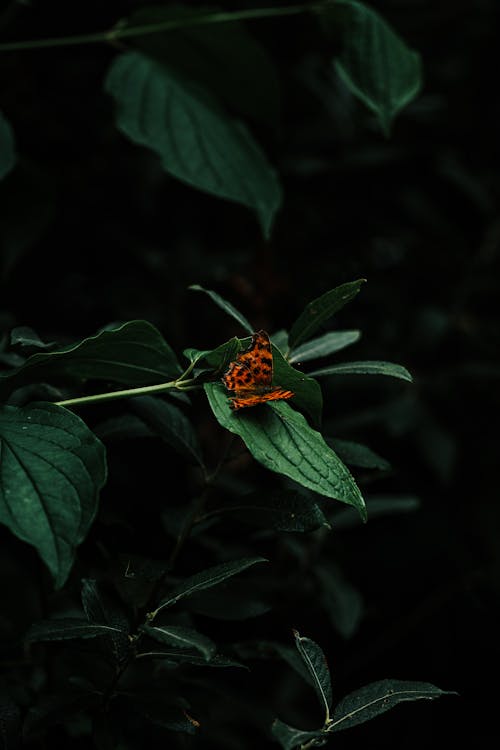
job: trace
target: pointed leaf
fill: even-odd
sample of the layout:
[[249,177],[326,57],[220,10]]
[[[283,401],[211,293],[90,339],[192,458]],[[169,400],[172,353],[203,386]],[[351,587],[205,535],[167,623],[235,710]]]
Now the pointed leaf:
[[0,408],[0,520],[19,538],[34,546],[52,574],[56,587],[62,586],[71,570],[77,546],[84,540],[96,514],[99,492],[106,480],[106,464],[104,447],[78,416],[60,407],[45,402],[20,408],[8,406]]
[[274,217],[282,202],[281,188],[275,171],[247,128],[240,122],[232,119],[220,106],[212,94],[168,66],[161,65],[136,52],[127,52],[115,58],[108,73],[105,85],[106,91],[114,97],[117,106],[116,119],[118,129],[134,142],[149,148],[160,156],[165,170],[178,179],[205,192],[240,203],[255,211],[265,236],[269,237]]
[[314,687],[325,713],[325,724],[329,721],[332,702],[332,689],[329,668],[323,651],[317,643],[306,637],[301,637],[298,631],[294,630],[295,643],[298,650],[312,677]]
[[360,279],[356,281],[346,283],[327,292],[308,304],[304,310],[292,326],[289,336],[289,346],[292,351],[301,343],[309,339],[320,327],[329,318],[357,295],[361,286],[365,279]]
[[0,110],[0,179],[3,179],[14,167],[16,160],[16,155],[13,131],[9,123]]
[[15,370],[5,373],[0,373],[0,394],[5,395],[24,384],[45,380],[69,378],[81,380],[87,378],[117,382],[131,387],[156,384],[179,375],[181,370],[174,353],[156,328],[147,322],[138,320],[126,323],[116,328],[101,331],[95,335],[55,351],[34,354],[28,358],[24,364]]
[[389,470],[391,467],[390,463],[376,453],[367,446],[357,442],[335,438],[325,437],[326,441],[338,455],[344,463],[353,466],[370,469]]
[[317,377],[333,375],[383,375],[405,380],[409,382],[413,381],[411,374],[402,366],[391,362],[375,361],[362,361],[358,362],[352,362],[340,363],[316,370],[309,374],[310,377]]
[[[278,719],[275,719],[271,728],[272,733],[281,745],[284,750],[293,750],[298,747],[305,747],[308,742],[307,747],[320,746],[325,744],[327,740],[324,730],[320,729],[311,731],[304,731],[293,727],[285,723]],[[318,741],[311,743],[314,740]]]
[[262,527],[267,527],[286,532],[308,532],[323,526],[330,528],[322,510],[311,497],[295,490],[284,489],[267,492],[260,491],[247,494],[235,500],[233,504],[222,509],[227,511],[239,520]]
[[58,641],[72,639],[86,639],[121,632],[116,628],[106,625],[89,624],[89,622],[81,618],[58,618],[56,619],[41,621],[32,625],[25,636],[25,640],[32,642],[49,641]]
[[251,557],[227,562],[207,569],[196,574],[186,579],[175,587],[160,603],[159,607],[155,610],[155,614],[164,608],[172,605],[181,599],[203,589],[210,588],[260,562],[267,562],[266,558],[258,557]]
[[245,665],[233,659],[220,654],[217,654],[208,660],[196,653],[188,653],[181,650],[169,649],[159,647],[156,649],[139,653],[136,658],[144,658],[159,659],[166,663],[167,667],[175,667],[181,664],[189,664],[197,666],[221,668],[232,667],[248,669]]
[[165,625],[151,626],[145,625],[140,630],[152,638],[162,643],[182,649],[194,649],[199,651],[207,661],[215,654],[216,646],[214,642],[209,638],[199,633],[195,629],[174,625]]
[[286,403],[277,401],[252,408],[241,409],[248,414],[233,412],[228,404],[224,389],[216,383],[206,383],[204,387],[211,407],[220,424],[225,428],[240,436],[255,459],[271,470],[285,475],[302,485],[320,494],[354,506],[365,519],[364,500],[350,472],[326,443],[321,434],[309,426],[302,414],[293,409]]
[[213,301],[217,305],[229,315],[233,317],[244,329],[250,333],[253,333],[254,329],[242,313],[240,313],[232,304],[221,297],[220,295],[213,291],[204,288],[197,284],[193,284],[188,287],[191,290],[205,292]]
[[429,683],[385,679],[365,686],[343,698],[335,708],[329,730],[331,732],[350,728],[373,718],[391,709],[399,703],[405,701],[412,701],[422,699],[434,699],[446,694],[451,695],[456,693],[452,691],[444,691]]
[[291,364],[295,362],[302,363],[314,359],[324,357],[341,350],[354,343],[360,338],[361,332],[356,329],[351,331],[335,331],[329,332],[317,338],[310,340],[299,346],[293,349],[288,360]]

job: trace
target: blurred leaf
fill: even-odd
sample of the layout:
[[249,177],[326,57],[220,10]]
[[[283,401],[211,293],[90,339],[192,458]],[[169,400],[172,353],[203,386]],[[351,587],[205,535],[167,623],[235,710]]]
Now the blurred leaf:
[[179,408],[163,399],[147,396],[143,396],[130,399],[130,405],[133,410],[151,430],[188,461],[203,467],[204,465],[201,448],[193,425]]
[[373,718],[391,709],[399,703],[405,701],[412,701],[420,699],[434,699],[446,694],[451,695],[456,693],[452,691],[444,691],[429,683],[385,679],[365,686],[343,698],[336,706],[332,718],[332,722],[329,727],[329,731],[332,732],[350,728]]
[[96,514],[99,492],[106,480],[106,464],[104,447],[79,417],[64,409],[48,403],[38,403],[21,408],[6,406],[0,408],[0,520],[19,538],[34,546],[49,569],[58,589],[64,584],[73,564],[76,548],[85,538]]
[[23,365],[9,373],[0,373],[0,393],[4,395],[24,384],[54,378],[60,379],[69,377],[80,380],[89,378],[117,382],[131,387],[157,384],[169,378],[175,378],[182,372],[173,351],[155,327],[145,321],[136,320],[126,323],[114,329],[102,331],[90,337],[52,352],[35,354],[29,357]]
[[312,678],[314,687],[325,713],[325,721],[328,721],[332,703],[332,692],[330,674],[325,655],[323,651],[318,644],[309,638],[300,636],[299,632],[294,630],[295,644]]
[[179,648],[186,649],[194,649],[199,651],[207,661],[215,654],[216,646],[211,639],[193,629],[182,626],[172,625],[163,625],[151,626],[145,625],[140,630],[152,638],[162,643]]
[[243,204],[256,212],[265,237],[269,237],[275,215],[282,202],[281,187],[276,172],[247,128],[240,122],[232,119],[219,105],[209,92],[196,85],[169,67],[161,65],[136,52],[127,52],[115,58],[106,78],[105,89],[116,100],[116,121],[118,129],[134,142],[150,148],[161,157],[163,168],[178,179],[205,192]]
[[203,589],[210,588],[260,562],[267,562],[266,558],[258,557],[249,557],[220,564],[202,571],[186,579],[171,590],[167,596],[163,598],[155,611],[155,615],[161,610],[176,603],[182,598],[192,595],[195,592]]
[[[240,22],[205,23],[135,38],[134,45],[147,55],[168,65],[205,87],[222,100],[229,109],[238,111],[243,115],[275,127],[278,121],[280,89],[278,75],[273,62],[265,50]],[[186,19],[193,20],[198,14],[205,20],[215,8],[191,8],[186,5],[176,4],[171,7],[156,5],[137,9],[127,20],[130,26]]]
[[249,670],[245,665],[229,657],[219,654],[217,654],[208,660],[196,653],[190,653],[180,650],[168,649],[160,646],[153,650],[142,652],[137,655],[137,658],[159,659],[163,663],[169,668],[178,666],[182,664],[189,664],[195,666],[223,668],[234,667]]
[[21,711],[19,706],[2,690],[0,690],[0,747],[3,750],[14,750],[19,744],[21,717]]
[[121,632],[118,628],[107,625],[97,624],[89,624],[88,621],[81,618],[58,618],[50,620],[46,620],[33,624],[29,629],[24,639],[30,642],[51,641],[59,641],[71,639],[83,639],[92,638],[105,635],[109,636],[112,632],[117,633]]
[[334,4],[322,6],[318,10],[324,30],[337,36],[340,27],[342,51],[335,61],[335,66],[340,76],[351,92],[376,114],[384,134],[389,135],[393,119],[400,110],[416,97],[422,87],[421,61],[419,54],[411,50],[378,13],[362,3],[351,0],[338,0]]
[[186,604],[187,610],[214,619],[226,621],[240,621],[261,616],[271,610],[271,605],[256,593],[254,594],[247,586],[244,590],[235,579],[224,582],[224,586],[214,590],[201,591],[193,595]]
[[[290,726],[278,719],[275,719],[272,725],[272,733],[281,745],[284,750],[293,750],[297,747],[306,747],[320,746],[325,744],[327,740],[325,732],[321,729],[310,731],[304,731]],[[312,740],[318,740],[312,744],[306,745],[306,743],[311,743]]]
[[[420,502],[418,498],[414,496],[400,496],[396,495],[392,497],[388,496],[379,497],[375,496],[368,497],[366,500],[367,518],[371,521],[378,517],[382,517],[392,515],[416,511],[420,507]],[[359,525],[360,520],[358,515],[351,508],[343,508],[332,516],[332,523],[336,530],[350,528]]]
[[174,732],[188,734],[192,735],[196,733],[200,726],[199,722],[194,718],[184,709],[179,706],[172,705],[168,705],[162,695],[157,694],[153,695],[147,694],[148,695],[119,696],[119,701],[124,703],[123,709],[127,714],[132,713],[137,714],[139,718],[155,725]]
[[315,300],[311,301],[293,324],[289,334],[289,346],[291,350],[296,349],[298,345],[304,341],[309,339],[312,334],[319,329],[324,322],[356,296],[359,291],[361,286],[365,279],[360,279],[353,282],[349,282],[335,288],[325,293]]
[[326,443],[320,433],[312,429],[301,414],[292,409],[286,402],[273,402],[260,406],[243,410],[251,413],[243,414],[235,413],[230,409],[222,387],[214,383],[208,383],[204,386],[212,409],[218,421],[223,427],[240,436],[255,459],[271,470],[285,475],[302,485],[322,495],[333,498],[354,506],[365,519],[364,500],[350,472]]
[[0,180],[4,178],[13,168],[16,162],[16,153],[15,148],[14,135],[10,124],[0,110]]
[[36,332],[32,328],[25,326],[14,327],[10,333],[10,342],[12,346],[20,346],[24,348],[43,349],[50,349],[57,345],[55,342],[50,342],[46,343],[42,341]]
[[96,424],[94,428],[94,433],[103,441],[112,440],[146,438],[151,438],[156,437],[154,433],[136,414],[125,413],[111,417]]
[[129,633],[131,629],[130,624],[119,601],[102,588],[104,587],[93,579],[82,579],[81,595],[83,608],[90,623],[111,628],[107,642],[115,661],[119,664],[123,663],[129,655],[130,649]]
[[220,510],[227,511],[238,519],[257,526],[270,528],[286,532],[308,532],[323,526],[330,527],[321,509],[313,499],[307,495],[296,490],[277,489],[265,492],[261,490],[247,494],[234,500],[234,504],[224,507]]
[[405,380],[409,382],[413,381],[411,374],[402,366],[391,362],[373,361],[362,361],[358,362],[350,362],[340,363],[316,370],[307,374],[311,377],[319,377],[329,375],[383,375]]
[[389,462],[380,456],[367,446],[356,442],[335,438],[325,437],[326,441],[338,455],[343,462],[349,465],[361,468],[385,470],[390,470],[391,466]]
[[297,649],[275,641],[260,640],[235,644],[234,648],[237,654],[245,659],[271,659],[277,656],[284,661],[296,671],[301,677],[304,680],[313,687],[314,683],[310,673],[303,660],[297,651]]
[[360,592],[347,581],[342,572],[337,566],[324,564],[316,568],[315,573],[321,583],[322,591],[322,602],[336,631],[345,639],[352,637],[358,629],[363,612],[363,600]]
[[197,284],[194,284],[187,287],[191,290],[205,292],[211,299],[217,305],[229,315],[233,317],[243,328],[251,334],[253,333],[254,329],[248,321],[232,304],[221,297],[220,295],[213,291],[204,288]]
[[360,338],[361,332],[356,329],[351,331],[337,331],[329,332],[317,338],[310,340],[303,344],[293,349],[288,359],[290,363],[298,362],[301,363],[312,359],[324,357],[341,350],[354,343]]

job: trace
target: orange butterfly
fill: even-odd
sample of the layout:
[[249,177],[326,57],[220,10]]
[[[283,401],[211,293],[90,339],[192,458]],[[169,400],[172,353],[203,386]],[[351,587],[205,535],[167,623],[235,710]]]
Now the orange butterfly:
[[288,399],[294,396],[293,392],[272,384],[273,374],[273,358],[270,340],[268,335],[263,329],[252,335],[252,340],[248,349],[238,354],[235,360],[231,363],[222,378],[223,383],[227,389],[234,392],[234,396],[229,397],[231,408],[235,410],[256,405],[271,400]]

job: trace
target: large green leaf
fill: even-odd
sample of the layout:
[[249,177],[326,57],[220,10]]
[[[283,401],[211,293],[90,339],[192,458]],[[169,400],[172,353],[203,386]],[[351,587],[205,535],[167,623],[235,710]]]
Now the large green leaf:
[[76,548],[85,538],[96,514],[99,492],[106,480],[106,464],[104,447],[78,416],[54,404],[40,403],[21,408],[6,406],[0,408],[0,520],[19,538],[34,546],[52,574],[56,587],[61,587],[67,578],[74,560]]
[[339,363],[316,370],[309,374],[312,377],[318,377],[330,375],[380,375],[392,377],[412,382],[412,377],[406,368],[396,363],[380,361],[360,361],[358,362],[351,362]]
[[353,282],[349,282],[341,285],[325,293],[315,300],[311,301],[293,324],[289,336],[289,344],[290,350],[294,350],[302,342],[308,340],[320,327],[324,322],[356,296],[359,291],[361,286],[365,279],[360,279]]
[[53,351],[34,354],[28,358],[24,364],[12,371],[0,374],[0,395],[4,396],[13,390],[25,384],[45,380],[72,378],[80,380],[90,378],[96,380],[114,381],[131,387],[157,384],[167,379],[176,377],[182,372],[175,355],[158,330],[148,322],[139,320],[126,323],[118,327],[105,330],[74,344]]
[[210,93],[196,85],[171,68],[160,64],[135,51],[119,55],[114,61],[106,79],[105,88],[115,98],[117,127],[134,142],[149,148],[160,156],[164,169],[179,180],[208,193],[243,204],[256,212],[265,236],[269,237],[274,217],[282,201],[280,184],[276,173],[258,144],[243,123],[232,119],[220,106]]
[[417,96],[422,86],[421,60],[419,54],[410,49],[378,13],[360,2],[353,0],[337,0],[337,2],[319,9],[323,26],[337,38],[339,27],[341,31],[341,51],[335,62],[338,73],[353,94],[375,113],[384,132],[389,134],[393,119],[399,111]]
[[0,110],[0,179],[2,179],[11,171],[15,164],[16,160],[16,156],[13,131],[8,121]]
[[291,408],[288,403],[276,401],[235,412],[231,410],[223,387],[216,383],[206,383],[204,387],[212,409],[219,422],[223,427],[240,436],[255,459],[271,470],[285,475],[302,485],[322,495],[339,500],[355,507],[364,520],[366,512],[363,498],[352,476],[346,467],[327,444],[320,433],[310,427],[303,415]]

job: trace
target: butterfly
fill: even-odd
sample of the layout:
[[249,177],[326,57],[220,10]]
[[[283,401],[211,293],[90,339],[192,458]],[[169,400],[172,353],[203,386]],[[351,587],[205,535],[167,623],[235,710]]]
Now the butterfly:
[[238,354],[235,360],[230,363],[221,380],[228,390],[234,393],[230,398],[230,406],[234,410],[252,406],[272,400],[288,399],[294,396],[294,392],[272,384],[273,374],[273,358],[270,340],[268,335],[263,329],[252,334],[252,341],[248,348]]

